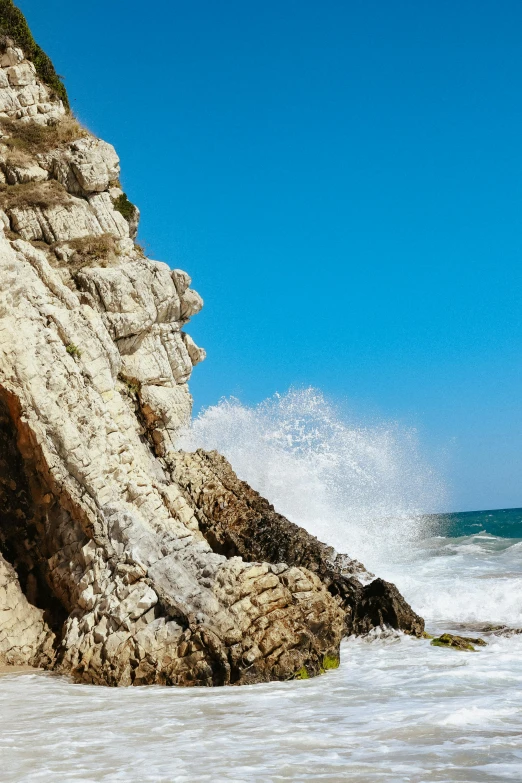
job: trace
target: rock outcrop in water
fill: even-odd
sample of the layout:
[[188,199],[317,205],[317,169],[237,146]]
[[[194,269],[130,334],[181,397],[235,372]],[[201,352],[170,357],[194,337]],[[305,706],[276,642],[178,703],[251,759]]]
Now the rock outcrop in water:
[[420,636],[424,625],[392,585],[378,579],[364,586],[356,575],[368,576],[361,565],[335,552],[275,512],[269,503],[236,477],[226,459],[213,452],[181,453],[176,448],[177,435],[190,419],[191,400],[187,385],[193,366],[205,357],[184,329],[203,304],[186,273],[145,257],[135,240],[139,213],[120,189],[118,157],[113,147],[89,134],[69,113],[52,66],[27,59],[37,50],[11,0],[0,0],[0,25],[6,34],[0,41],[0,560],[0,663],[32,663],[70,674],[78,681],[115,685],[156,683],[217,685],[291,678],[304,669],[313,675],[338,658],[341,636],[387,625]]

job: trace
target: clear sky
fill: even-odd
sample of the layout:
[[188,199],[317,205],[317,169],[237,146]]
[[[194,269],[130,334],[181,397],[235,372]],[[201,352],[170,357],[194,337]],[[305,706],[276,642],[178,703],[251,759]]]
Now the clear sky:
[[397,420],[418,427],[429,454],[446,456],[454,510],[522,506],[522,262],[522,3],[518,0],[320,0],[223,0],[89,0],[17,0],[36,37],[65,78],[74,111],[91,130],[115,144],[122,160],[124,189],[143,211],[140,237],[153,257],[188,270],[206,305],[187,330],[208,352],[208,360],[194,371],[191,384],[197,410],[231,394],[250,404],[291,386],[314,385],[364,415]]

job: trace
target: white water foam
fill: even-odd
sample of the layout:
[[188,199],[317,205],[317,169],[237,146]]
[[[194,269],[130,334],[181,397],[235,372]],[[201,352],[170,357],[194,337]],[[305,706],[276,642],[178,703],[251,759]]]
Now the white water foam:
[[212,689],[151,687],[114,689],[70,684],[66,679],[46,674],[0,677],[0,756],[2,760],[1,783],[222,783],[342,782],[361,783],[488,783],[522,780],[522,637],[494,640],[477,654],[430,647],[429,641],[401,637],[372,641],[356,638],[342,644],[340,668],[314,680]]

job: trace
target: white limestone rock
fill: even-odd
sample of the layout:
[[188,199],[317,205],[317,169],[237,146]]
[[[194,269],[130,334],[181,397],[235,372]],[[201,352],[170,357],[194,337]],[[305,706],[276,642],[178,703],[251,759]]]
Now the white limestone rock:
[[13,87],[23,87],[35,83],[34,68],[31,68],[29,62],[23,62],[20,64],[11,66],[6,69],[6,73],[9,84]]
[[194,366],[203,361],[206,357],[206,351],[202,348],[198,347],[191,336],[184,332],[181,332],[181,336],[182,338],[193,366]]
[[34,64],[27,60],[22,50],[8,38],[0,54],[0,112],[12,118],[25,120],[29,118],[33,121],[43,124],[60,119],[66,113],[62,101],[52,94],[51,89],[37,78],[36,71]]
[[15,66],[24,61],[25,58],[22,49],[16,47],[12,41],[8,41],[5,49],[0,55],[0,67],[5,70],[11,66]]
[[[286,564],[274,574],[268,566],[214,551],[200,529],[201,505],[220,508],[226,493],[221,481],[202,481],[200,464],[189,454],[184,464],[183,487],[174,477],[178,466],[177,437],[190,418],[192,402],[187,383],[193,368],[205,355],[183,329],[203,303],[185,272],[143,257],[133,242],[138,211],[129,223],[114,207],[120,163],[113,147],[87,133],[83,138],[35,153],[23,166],[5,162],[0,219],[0,422],[4,428],[3,478],[0,489],[24,524],[0,528],[0,543],[7,540],[15,562],[25,559],[54,598],[50,605],[59,637],[54,657],[51,633],[38,610],[27,602],[9,565],[0,563],[0,630],[0,654],[16,661],[42,662],[86,682],[115,685],[151,683],[186,684],[225,684],[289,678],[305,664],[318,673],[324,654],[336,653],[343,630],[343,611],[324,585],[304,568],[291,580]],[[0,57],[0,111],[16,122],[59,122],[65,111],[17,48],[7,44]],[[200,486],[202,498],[191,496]]]
[[41,241],[49,244],[92,236],[101,236],[106,232],[89,206],[84,200],[70,197],[61,204],[50,204],[49,206],[31,205],[7,208],[6,212],[10,219],[12,230],[28,241]]
[[119,159],[113,146],[90,135],[67,144],[65,148],[53,150],[40,155],[39,160],[51,174],[57,180],[72,194],[83,196],[108,191],[111,183],[119,179],[120,171]]
[[[342,631],[342,612],[319,581],[307,593],[307,604],[295,598],[297,589],[263,567],[215,553],[199,531],[195,510],[171,481],[168,467],[178,430],[190,414],[190,398],[185,380],[193,364],[175,319],[180,301],[175,287],[163,289],[172,278],[166,266],[141,259],[113,269],[84,270],[83,280],[97,283],[92,289],[96,308],[81,304],[81,295],[64,286],[42,252],[21,240],[11,244],[0,236],[0,398],[16,401],[13,422],[34,500],[35,529],[44,530],[49,558],[42,566],[48,583],[68,614],[57,656],[57,667],[84,681],[113,684],[152,682],[215,684],[291,676],[306,661],[319,668],[321,656],[338,645]],[[113,342],[103,318],[122,312],[145,324],[141,346],[150,338],[162,344],[165,358],[152,383],[139,384],[136,403],[151,444],[145,440],[115,358],[116,346],[131,336]],[[153,347],[139,354],[138,374],[147,373]],[[123,369],[127,354],[121,350],[119,360]],[[312,627],[327,629],[320,638]],[[296,651],[301,639],[307,640],[301,651]],[[181,376],[173,357],[182,363]],[[46,497],[44,506],[35,499]]]
[[10,185],[24,184],[31,182],[42,182],[48,179],[48,172],[36,163],[24,166],[22,165],[14,165],[7,162],[2,165],[6,183]]

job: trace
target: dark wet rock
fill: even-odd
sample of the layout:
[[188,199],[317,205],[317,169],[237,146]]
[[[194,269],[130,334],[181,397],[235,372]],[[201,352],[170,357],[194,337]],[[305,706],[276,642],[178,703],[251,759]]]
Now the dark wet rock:
[[362,592],[358,594],[353,609],[352,632],[358,634],[367,633],[371,628],[389,626],[415,636],[422,636],[424,629],[424,620],[415,613],[400,593],[394,584],[378,578],[363,587]]

